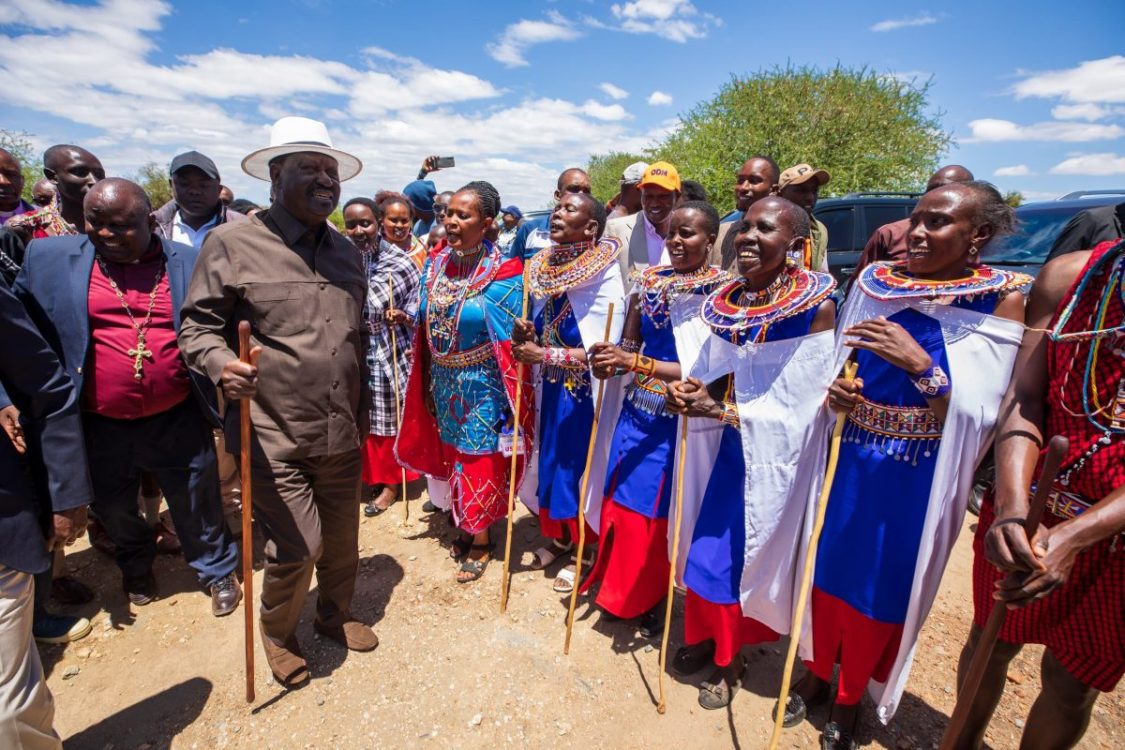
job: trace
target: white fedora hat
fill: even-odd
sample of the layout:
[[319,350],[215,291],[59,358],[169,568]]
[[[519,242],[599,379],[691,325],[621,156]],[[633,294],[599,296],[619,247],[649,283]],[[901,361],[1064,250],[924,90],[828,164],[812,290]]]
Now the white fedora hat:
[[358,175],[362,168],[362,162],[355,156],[333,148],[331,139],[324,123],[304,117],[291,116],[279,119],[272,125],[269,146],[252,152],[242,160],[242,168],[248,174],[259,179],[270,181],[269,164],[275,158],[293,153],[312,152],[330,156],[337,160],[340,180],[345,181]]

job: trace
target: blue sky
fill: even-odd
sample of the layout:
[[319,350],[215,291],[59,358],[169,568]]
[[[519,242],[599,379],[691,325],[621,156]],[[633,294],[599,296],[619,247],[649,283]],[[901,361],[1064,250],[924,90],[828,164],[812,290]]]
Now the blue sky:
[[343,188],[345,197],[403,186],[427,153],[456,156],[458,168],[434,175],[440,189],[454,188],[472,179],[492,179],[506,201],[537,209],[548,202],[559,169],[584,162],[591,152],[640,149],[676,126],[677,115],[711,96],[731,76],[783,64],[866,66],[883,73],[932,82],[931,102],[958,143],[944,161],[964,163],[980,177],[1039,200],[1077,189],[1125,187],[1125,3],[1116,1],[891,3],[778,3],[675,0],[460,2],[291,0],[219,2],[4,0],[0,4],[0,127],[29,132],[39,148],[61,141],[84,144],[101,158],[109,174],[128,175],[150,159],[166,164],[174,154],[193,147],[213,157],[235,193],[263,201],[268,187],[240,172],[241,157],[268,142],[269,123],[288,113],[325,119],[337,145],[360,155],[366,170]]

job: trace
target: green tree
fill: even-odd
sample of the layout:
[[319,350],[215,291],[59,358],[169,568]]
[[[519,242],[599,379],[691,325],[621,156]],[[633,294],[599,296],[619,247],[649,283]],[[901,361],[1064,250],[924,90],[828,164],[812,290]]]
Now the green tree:
[[1012,208],[1018,208],[1024,201],[1024,197],[1020,191],[1008,191],[1003,196],[1005,203]]
[[343,232],[345,228],[345,224],[342,209],[338,206],[327,219],[341,232]]
[[919,190],[953,140],[941,126],[941,112],[930,112],[928,97],[931,82],[907,82],[863,68],[850,69],[839,66],[828,70],[789,66],[733,78],[711,99],[701,103],[681,117],[682,125],[653,150],[677,167],[682,177],[701,181],[722,213],[733,208],[732,178],[745,158],[758,153],[773,156],[782,169],[803,162],[828,170],[832,178],[821,194],[837,195],[855,191],[894,191]]
[[31,202],[31,190],[34,184],[43,177],[41,155],[37,154],[29,138],[31,134],[25,132],[0,129],[0,147],[12,154],[20,164],[24,179],[22,195],[25,201]]
[[618,194],[620,187],[620,179],[625,168],[638,161],[646,161],[646,157],[626,152],[611,152],[606,154],[595,154],[590,157],[586,170],[590,178],[593,196],[604,203]]
[[160,208],[172,199],[172,194],[167,169],[155,162],[148,162],[141,167],[132,179],[144,189],[154,209]]

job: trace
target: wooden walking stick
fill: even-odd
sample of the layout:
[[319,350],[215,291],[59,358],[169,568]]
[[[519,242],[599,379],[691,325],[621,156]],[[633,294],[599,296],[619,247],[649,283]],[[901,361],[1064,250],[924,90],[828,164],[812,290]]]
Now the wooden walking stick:
[[[580,486],[577,511],[578,542],[574,581],[568,609],[567,624],[564,645],[564,656],[569,654],[577,597],[580,582],[585,542],[585,517],[584,506],[600,417],[607,382],[603,382],[598,391],[584,469]],[[609,343],[614,310],[614,303],[609,303],[603,341]]]
[[664,627],[659,658],[658,689],[659,698],[657,708],[658,714],[664,714],[666,710],[664,687],[664,678],[670,630],[669,625],[671,618],[678,553],[682,512],[683,487],[689,418],[685,413],[682,418],[679,446],[678,469],[675,502],[675,514],[676,522],[674,527],[670,560],[671,565],[668,582],[665,609]]
[[[947,726],[940,746],[941,750],[953,750],[967,722],[970,711],[1007,614],[1007,608],[1003,602],[996,601],[980,634],[962,685],[959,690],[954,710]],[[1069,441],[1065,436],[1057,435],[1050,440],[1040,477],[1023,528],[1029,540],[1034,536],[1057,476],[1060,465],[1069,447]],[[1009,578],[1021,575],[1020,573],[1009,573]]]
[[[779,700],[775,712],[775,721],[768,748],[776,750],[782,733],[785,708],[790,690],[790,683],[800,639],[801,631],[814,568],[819,538],[825,522],[827,506],[837,466],[842,434],[847,417],[845,412],[836,413],[835,425],[831,437],[829,456],[824,483],[816,505],[813,530],[810,539],[797,597]],[[854,380],[858,365],[849,359],[844,366],[844,378],[849,381]]]
[[[510,561],[514,519],[516,488],[516,480],[520,450],[525,444],[526,436],[521,438],[521,424],[522,394],[526,365],[521,361],[517,367],[518,375],[515,399],[513,425],[513,445],[510,468],[508,501],[506,523],[505,550],[502,573],[500,611],[503,615],[506,610],[510,585]],[[526,320],[528,313],[529,289],[525,273],[523,281],[521,320]]]
[[[251,399],[243,398],[240,404],[240,471],[242,514],[242,557],[244,600],[243,604],[244,622],[246,701],[251,704],[255,699],[254,672],[254,637],[252,501],[251,466],[250,455],[251,445]],[[239,358],[242,363],[250,364],[250,341],[251,325],[247,320],[238,323]]]
[[[400,388],[398,378],[397,342],[395,330],[396,323],[386,321],[391,335],[393,370],[393,382],[395,394],[396,420],[396,431],[400,431],[402,426],[401,417],[401,403]],[[409,521],[409,502],[407,492],[406,468],[401,466],[401,485],[403,508],[403,519],[404,523]],[[393,281],[388,276],[389,305],[390,309],[394,309],[394,302]]]

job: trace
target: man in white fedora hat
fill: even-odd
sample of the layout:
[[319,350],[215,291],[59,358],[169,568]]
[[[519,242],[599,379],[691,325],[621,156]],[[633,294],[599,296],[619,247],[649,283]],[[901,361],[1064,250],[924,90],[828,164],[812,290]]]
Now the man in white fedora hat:
[[[366,428],[365,328],[361,314],[367,286],[360,255],[352,244],[325,224],[340,198],[340,183],[357,175],[363,166],[358,158],[334,148],[324,123],[300,117],[285,117],[273,124],[269,146],[249,154],[241,164],[249,175],[270,181],[274,201],[270,208],[241,223],[216,226],[204,241],[184,305],[180,345],[191,367],[206,373],[223,391],[230,406],[225,421],[228,450],[239,453],[239,399],[252,398],[253,443],[251,447],[254,515],[267,538],[260,619],[265,654],[276,679],[287,688],[304,684],[310,676],[295,633],[314,570],[319,584],[314,630],[356,651],[370,651],[379,643],[371,628],[351,618],[350,608],[358,565],[358,516],[361,468],[360,447]],[[238,361],[237,327],[243,319],[252,323],[250,365]]]

